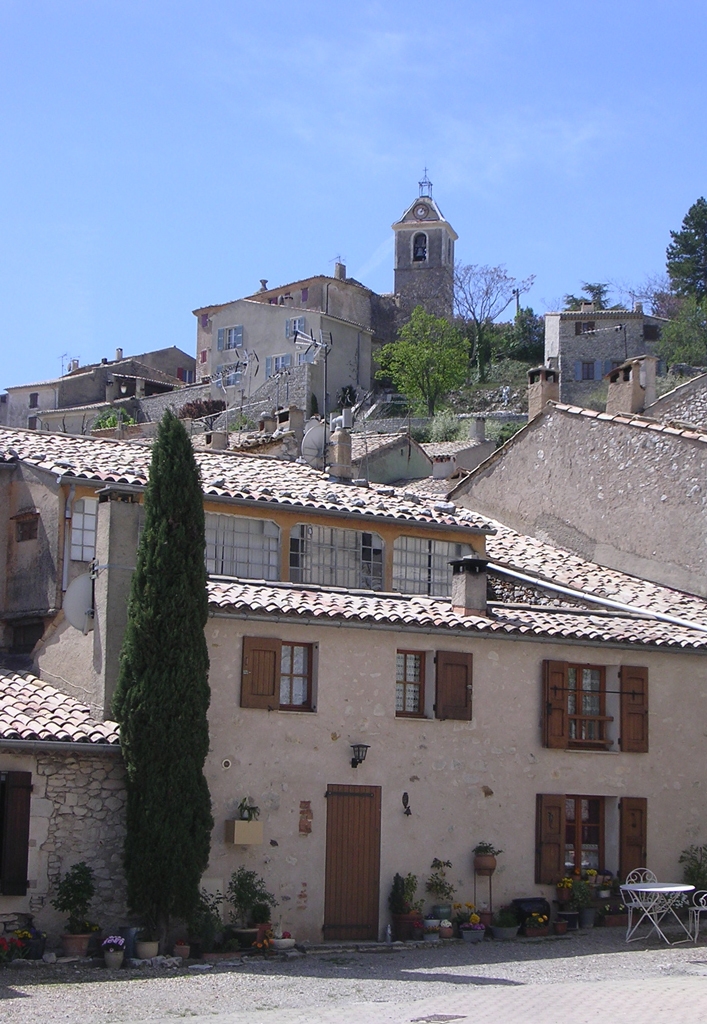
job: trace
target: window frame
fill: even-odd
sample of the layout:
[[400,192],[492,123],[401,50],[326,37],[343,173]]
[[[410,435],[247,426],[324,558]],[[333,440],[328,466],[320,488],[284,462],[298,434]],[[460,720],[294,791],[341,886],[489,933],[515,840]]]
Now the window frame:
[[[318,642],[284,641],[277,637],[257,637],[244,635],[242,646],[240,707],[257,710],[305,713],[316,713],[315,703]],[[284,649],[306,648],[308,661],[307,682],[307,699],[305,703],[295,704],[281,704],[282,686],[282,654]],[[295,675],[301,677],[301,673],[285,673],[292,679]]]
[[[96,551],[98,498],[85,497],[74,500],[71,517],[70,556],[71,561],[89,562],[94,560]],[[94,530],[86,530],[86,525],[83,518],[80,526],[76,526],[76,519],[79,515],[94,520]],[[85,503],[90,501],[94,506],[95,512],[86,512]],[[86,533],[90,536],[93,532],[93,545],[86,545],[85,541]],[[83,556],[87,550],[91,552],[88,558]],[[80,546],[81,556],[74,553]],[[80,533],[81,537],[80,543],[75,539]],[[81,510],[76,506],[82,505]]]
[[244,331],[243,325],[231,325],[217,329],[217,351],[231,351],[237,349],[242,348],[244,343],[243,335]]
[[[412,263],[424,263],[428,262],[429,254],[429,239],[427,233],[423,231],[418,231],[413,235],[411,244],[412,250]],[[418,246],[418,239],[424,239],[424,246]],[[418,250],[425,253],[422,255],[416,255]]]
[[[205,512],[205,544],[204,555],[207,572],[211,575],[242,579],[262,579],[277,582],[280,578],[280,567],[282,530],[275,521],[265,518],[230,515],[221,513]],[[248,575],[257,565],[268,571],[264,574]],[[268,534],[266,530],[268,526],[275,529],[276,535]],[[251,556],[257,552],[261,557],[257,560]],[[244,538],[242,544],[237,543],[240,537]],[[250,528],[259,525],[260,530]],[[239,552],[246,556],[239,558]],[[261,545],[254,543],[260,539]],[[228,558],[226,551],[231,551]]]
[[[281,641],[281,658],[279,680],[279,695],[280,699],[279,710],[284,711],[312,711],[313,673],[313,666],[314,652],[312,643],[299,643],[292,641]],[[282,653],[287,649],[293,652],[297,647],[307,651],[307,670],[306,675],[307,695],[305,701],[298,703],[282,703],[282,687],[284,678],[290,678],[290,697],[292,693],[292,680],[297,677],[294,672],[282,673]],[[290,659],[292,664],[293,654]],[[297,676],[302,677],[298,672]]]
[[[397,649],[396,654],[396,672],[395,689],[396,707],[395,714],[396,718],[425,718],[425,682],[426,684],[425,673],[427,657],[427,652],[423,650]],[[399,660],[402,656],[404,660],[404,667],[403,674],[407,675],[407,658],[412,657],[419,658],[419,680],[400,679]],[[418,711],[405,711],[408,686],[417,687],[418,691]],[[403,686],[402,709],[398,709],[398,686]]]
[[286,318],[285,323],[285,338],[294,338],[295,333],[302,334],[306,334],[306,317],[303,315],[301,316]]
[[[583,872],[591,868],[597,870],[604,869],[606,860],[605,849],[605,800],[603,796],[566,794],[564,798],[565,802],[565,811],[563,859],[565,875],[572,875],[578,870],[577,856],[579,856],[579,869]],[[596,802],[598,812],[596,821],[583,821],[581,801],[587,801],[588,805]],[[595,845],[597,849],[596,855],[597,859],[596,863],[585,862],[581,852]],[[596,844],[585,842],[585,829],[597,829],[597,840]],[[574,803],[574,822],[568,818],[568,810],[570,803]],[[575,857],[573,863],[569,862],[567,852],[570,848],[574,850]],[[568,845],[568,839],[571,830],[574,834],[572,843]]]
[[[392,591],[400,593],[423,595],[437,597],[447,597],[451,592],[452,570],[449,561],[472,553],[471,545],[454,541],[443,541],[427,537],[420,537],[404,534],[394,539],[393,548]],[[445,566],[443,579],[441,573],[441,565]],[[411,575],[404,570],[414,570]],[[445,551],[441,545],[447,546]]]
[[575,321],[575,336],[592,333],[596,330],[596,321]]
[[15,539],[16,543],[23,543],[29,541],[38,539],[39,513],[31,513],[13,517],[15,521]]
[[582,381],[593,381],[596,379],[595,374],[595,362],[592,360],[581,360],[581,367]]
[[35,409],[39,407],[39,392],[33,392],[29,394],[29,409]]
[[[613,716],[606,716],[606,668],[602,666],[567,662],[567,699],[568,733],[568,747],[575,749],[599,748],[607,750],[607,743],[611,743],[606,736],[606,725],[614,720]],[[569,674],[574,670],[576,682],[585,671],[591,672],[599,671],[599,690],[587,690],[577,685],[571,687],[569,681]],[[592,714],[580,713],[577,709],[577,698],[580,694],[584,697],[596,695],[599,700],[599,714]],[[596,726],[598,737],[577,736],[580,721],[590,726],[586,731],[592,731],[592,726]],[[573,696],[575,701],[575,710],[571,711],[570,706]],[[574,720],[575,736],[572,735],[572,724]]]
[[0,775],[0,893],[5,896],[25,896],[28,889],[29,836],[31,813],[32,772],[1,770]]
[[[290,582],[378,592],[384,590],[385,572],[385,541],[376,531],[327,527],[314,523],[296,523],[290,528],[288,561]],[[350,555],[354,556],[354,564],[347,564]],[[351,576],[354,572],[358,578],[352,581]],[[363,557],[367,550],[370,557]]]

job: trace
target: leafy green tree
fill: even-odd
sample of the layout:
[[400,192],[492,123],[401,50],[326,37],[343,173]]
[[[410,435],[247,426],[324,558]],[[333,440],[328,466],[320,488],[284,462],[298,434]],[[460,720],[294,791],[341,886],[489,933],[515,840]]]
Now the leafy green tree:
[[129,904],[150,930],[156,930],[163,949],[171,916],[187,919],[198,903],[200,879],[208,863],[212,820],[210,798],[203,768],[209,745],[207,714],[210,698],[208,679],[209,662],[204,632],[207,616],[203,498],[199,472],[184,425],[168,410],[162,419],[154,445],[145,501],[145,520],[129,597],[128,618],[113,709],[121,728],[121,743],[127,771],[127,830],[124,852]]
[[426,410],[428,415],[433,416],[442,399],[452,390],[459,387],[464,383],[466,375],[466,346],[462,334],[446,320],[426,313],[422,306],[416,306],[409,321],[398,333],[398,340],[382,347],[378,357],[381,367],[376,376],[380,379],[387,377],[392,379],[395,385],[416,407]]
[[492,342],[492,356],[539,364],[544,360],[544,317],[536,315],[530,306],[519,310],[511,324],[498,325],[504,328]]
[[609,285],[604,283],[596,283],[582,282],[582,296],[577,296],[571,293],[564,296],[565,310],[570,311],[579,311],[583,302],[593,302],[595,310],[603,310],[608,308],[608,301]]
[[672,241],[666,250],[667,264],[667,271],[676,292],[680,295],[694,296],[699,302],[707,296],[707,200],[701,196],[690,208],[683,221],[681,231],[670,231]]
[[668,364],[685,363],[696,366],[707,366],[707,298],[701,302],[691,295],[683,299],[676,317],[663,328],[657,348],[658,355]]

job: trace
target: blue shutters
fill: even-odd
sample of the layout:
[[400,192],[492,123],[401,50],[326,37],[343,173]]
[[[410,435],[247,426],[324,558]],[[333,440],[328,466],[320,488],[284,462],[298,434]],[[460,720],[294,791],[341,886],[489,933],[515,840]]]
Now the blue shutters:
[[603,375],[602,372],[602,364],[601,360],[596,360],[595,363],[594,376],[596,380],[601,380]]
[[266,379],[272,377],[272,357],[266,357]]
[[222,351],[224,347],[224,329],[218,329],[218,338],[217,342],[218,350]]
[[576,360],[574,366],[574,377],[575,381],[582,381],[582,363],[580,360]]

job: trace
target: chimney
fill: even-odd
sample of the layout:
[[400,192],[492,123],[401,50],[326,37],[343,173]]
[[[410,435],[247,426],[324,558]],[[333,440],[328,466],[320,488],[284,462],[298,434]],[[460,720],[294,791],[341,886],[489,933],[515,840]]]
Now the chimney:
[[210,450],[228,450],[228,432],[215,430],[205,434],[205,440],[206,448]]
[[548,401],[559,401],[559,383],[557,370],[544,366],[540,366],[528,371],[528,420],[530,421],[541,413]]
[[346,272],[346,267],[343,263],[336,261],[334,269],[334,275],[335,279],[342,280],[346,280],[347,273]]
[[345,427],[337,427],[329,442],[330,454],[329,473],[331,479],[341,482],[351,482],[353,477],[352,460],[352,448],[351,435]]
[[120,346],[116,348],[115,361],[119,361],[123,359],[123,350]]
[[473,439],[479,442],[483,442],[486,440],[485,429],[486,419],[482,416],[477,416],[474,421],[473,428],[470,424],[470,439]]
[[650,356],[643,356],[628,361],[610,372],[606,411],[609,415],[642,413],[646,407],[655,401],[656,393],[655,377],[657,358]]
[[634,313],[643,313],[643,301],[634,301],[633,308]]
[[595,311],[595,305],[593,301],[582,301],[581,303],[579,312],[584,313],[589,313]]
[[268,279],[260,279],[260,291],[267,291]]
[[305,419],[303,410],[294,405],[290,405],[289,410],[289,429],[293,431],[297,440],[300,445],[304,434]]
[[259,432],[274,433],[277,428],[278,423],[275,414],[264,413],[259,423]]
[[449,561],[452,568],[452,579],[451,602],[453,611],[461,615],[487,615],[487,573],[488,559],[476,554]]

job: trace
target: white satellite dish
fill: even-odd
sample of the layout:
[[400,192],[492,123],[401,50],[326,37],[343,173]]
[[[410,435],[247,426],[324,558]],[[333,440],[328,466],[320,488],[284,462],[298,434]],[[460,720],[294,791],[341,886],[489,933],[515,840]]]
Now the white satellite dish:
[[310,422],[304,434],[301,447],[301,455],[305,462],[314,468],[320,469],[323,467],[326,427],[323,421]]
[[93,583],[90,573],[84,573],[73,580],[69,585],[64,595],[63,604],[64,614],[70,625],[86,634],[93,629],[93,618],[94,614],[93,603]]

